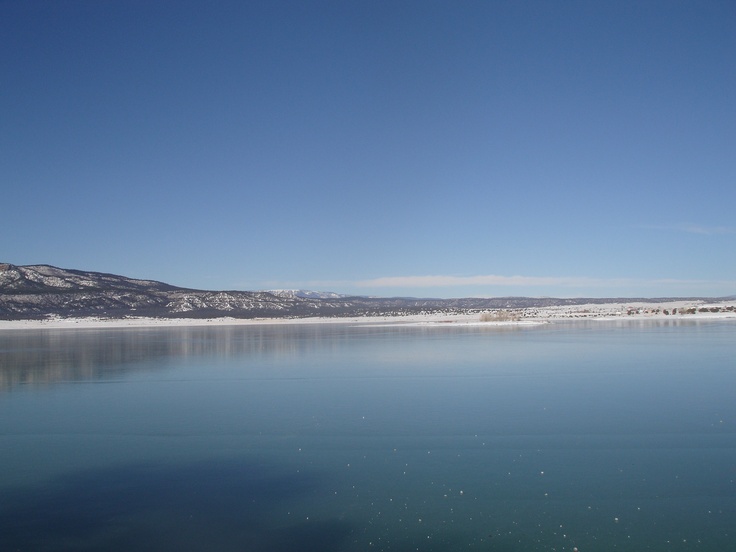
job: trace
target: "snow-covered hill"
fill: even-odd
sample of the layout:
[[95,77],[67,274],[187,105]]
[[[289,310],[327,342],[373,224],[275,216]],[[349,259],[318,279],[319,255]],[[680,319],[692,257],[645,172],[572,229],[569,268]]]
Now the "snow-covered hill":
[[621,298],[601,299],[569,299],[514,297],[445,299],[389,298],[346,296],[337,293],[299,290],[245,291],[210,291],[187,289],[152,280],[145,280],[104,273],[64,269],[46,265],[18,266],[0,262],[0,319],[39,319],[51,316],[64,317],[79,317],[92,316],[118,318],[129,316],[205,318],[223,317],[244,318],[275,318],[321,316],[325,317],[378,315],[389,316],[434,313],[457,313],[479,311],[486,309],[511,309],[589,304],[601,304],[628,301],[663,302],[672,298],[650,299]]
[[62,269],[46,265],[17,266],[10,264],[0,264],[0,318],[39,318],[51,315],[62,316],[97,316],[120,317],[124,316],[195,317],[231,316],[239,317],[282,316],[287,313],[299,314],[313,311],[319,306],[297,297],[290,298],[278,297],[266,292],[229,291],[225,292],[186,289],[150,280],[143,280],[102,273]]

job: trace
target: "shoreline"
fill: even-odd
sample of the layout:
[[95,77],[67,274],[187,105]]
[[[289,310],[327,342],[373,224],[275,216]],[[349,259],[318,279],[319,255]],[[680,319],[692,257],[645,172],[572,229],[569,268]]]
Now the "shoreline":
[[482,312],[462,313],[430,313],[422,314],[346,317],[270,318],[240,319],[224,317],[207,319],[130,317],[116,319],[97,317],[73,318],[51,318],[40,320],[0,320],[0,330],[69,329],[83,329],[226,326],[325,324],[346,324],[378,327],[407,326],[439,327],[458,326],[494,327],[499,326],[528,326],[567,321],[689,321],[712,320],[736,320],[736,300],[712,303],[693,301],[675,301],[663,303],[651,303],[641,302],[580,305],[486,311],[488,315],[482,320]]

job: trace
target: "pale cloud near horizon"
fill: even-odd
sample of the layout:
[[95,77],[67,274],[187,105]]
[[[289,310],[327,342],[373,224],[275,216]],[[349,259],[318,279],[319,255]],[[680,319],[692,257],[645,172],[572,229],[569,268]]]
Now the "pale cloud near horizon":
[[648,280],[625,278],[615,278],[609,279],[585,277],[568,277],[528,276],[516,275],[512,276],[492,275],[458,276],[448,275],[422,275],[414,276],[381,277],[353,282],[356,287],[410,287],[425,288],[459,286],[507,286],[530,287],[550,286],[573,287],[616,287],[632,285],[687,285],[702,284],[707,282],[700,280],[656,279]]
[[516,275],[510,276],[491,274],[487,275],[460,276],[456,275],[429,275],[387,276],[361,280],[345,281],[312,281],[306,284],[312,289],[327,289],[349,287],[366,289],[371,288],[439,288],[481,286],[536,288],[543,287],[586,288],[609,288],[661,286],[667,287],[680,286],[725,285],[736,287],[736,281],[721,281],[674,279],[601,278],[566,276],[532,276]]
[[405,276],[383,277],[357,281],[353,284],[359,287],[420,287],[424,288],[433,287],[466,286],[480,285],[491,286],[544,286],[549,285],[564,286],[597,285],[600,281],[592,278],[560,277],[550,277],[487,275],[464,276],[442,275],[416,275],[414,276]]

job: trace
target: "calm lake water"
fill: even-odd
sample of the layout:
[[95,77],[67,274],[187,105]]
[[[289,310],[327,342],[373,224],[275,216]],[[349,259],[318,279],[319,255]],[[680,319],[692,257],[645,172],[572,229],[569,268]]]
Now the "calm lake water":
[[353,327],[346,325],[253,326],[0,332],[0,550],[225,551],[573,551],[736,551],[736,322],[638,322],[557,324],[519,328],[465,327]]

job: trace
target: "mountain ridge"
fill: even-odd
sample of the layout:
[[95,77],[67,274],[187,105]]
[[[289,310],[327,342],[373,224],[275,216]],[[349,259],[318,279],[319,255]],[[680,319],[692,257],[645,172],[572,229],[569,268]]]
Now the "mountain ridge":
[[5,320],[83,317],[123,318],[128,317],[187,318],[296,318],[317,316],[335,317],[381,315],[386,316],[441,312],[452,313],[497,309],[539,308],[554,306],[613,303],[634,301],[656,303],[674,300],[706,300],[714,298],[691,297],[685,298],[541,298],[525,297],[461,298],[454,299],[350,296],[333,293],[301,290],[242,291],[219,291],[185,288],[154,280],[132,278],[108,273],[59,268],[45,264],[23,265],[0,263],[0,318]]

